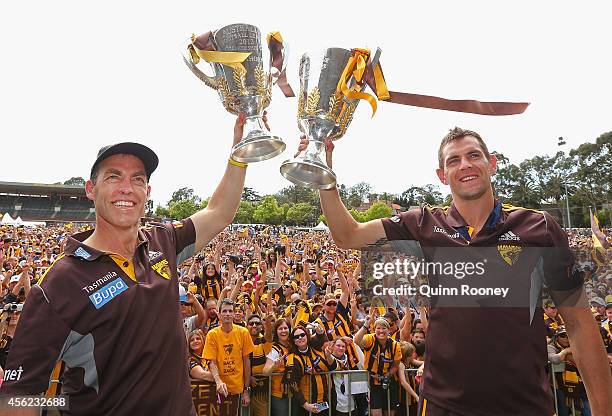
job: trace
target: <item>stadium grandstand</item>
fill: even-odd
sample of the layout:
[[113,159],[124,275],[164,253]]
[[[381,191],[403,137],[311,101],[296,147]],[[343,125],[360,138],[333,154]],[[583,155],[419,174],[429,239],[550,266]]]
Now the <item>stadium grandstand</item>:
[[3,215],[7,213],[14,219],[20,217],[23,221],[43,221],[48,223],[61,222],[95,222],[95,211],[93,202],[86,198],[85,187],[54,184],[4,182],[0,181],[0,213]]

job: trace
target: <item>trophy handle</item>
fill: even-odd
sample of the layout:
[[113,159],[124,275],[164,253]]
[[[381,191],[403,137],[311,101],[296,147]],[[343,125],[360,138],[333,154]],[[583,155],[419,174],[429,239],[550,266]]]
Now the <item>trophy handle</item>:
[[181,53],[183,60],[189,69],[202,81],[208,86],[214,90],[218,90],[219,86],[217,80],[213,77],[209,76],[199,69],[194,62],[194,60],[199,61],[200,58],[196,55],[190,38],[181,48]]

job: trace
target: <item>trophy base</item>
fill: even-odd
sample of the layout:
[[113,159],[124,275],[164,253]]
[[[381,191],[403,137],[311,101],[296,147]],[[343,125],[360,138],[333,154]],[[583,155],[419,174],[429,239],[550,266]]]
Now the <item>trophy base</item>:
[[285,149],[286,145],[280,137],[265,134],[263,135],[254,135],[236,144],[232,149],[232,158],[238,162],[247,163],[258,162],[272,158],[282,153]]
[[331,169],[321,162],[295,159],[284,161],[280,168],[280,173],[288,180],[297,185],[309,188],[320,189],[332,189],[336,184],[336,176]]

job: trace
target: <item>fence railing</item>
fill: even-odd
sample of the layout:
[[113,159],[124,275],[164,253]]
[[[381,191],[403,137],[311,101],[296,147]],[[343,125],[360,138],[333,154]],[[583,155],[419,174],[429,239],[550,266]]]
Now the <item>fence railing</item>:
[[[331,401],[334,385],[330,379],[335,375],[348,375],[348,381],[346,385],[346,395],[349,399],[348,404],[348,415],[352,416],[356,414],[355,408],[356,402],[353,398],[352,383],[359,381],[370,380],[368,370],[340,370],[316,374],[326,376],[328,389],[327,394],[327,401],[329,405],[329,410],[316,413],[320,415],[331,415],[334,411]],[[220,415],[215,384],[210,382],[200,382],[192,380],[192,396],[198,416]],[[559,407],[559,387],[554,373],[563,370],[561,366],[549,363],[549,374],[554,400],[555,415],[561,415],[568,414],[572,416],[577,416],[576,405],[572,399],[569,400],[570,404],[569,413]],[[286,396],[289,412],[285,415],[272,415],[272,377],[282,377],[284,373],[275,373],[268,376],[257,375],[258,378],[267,378],[267,404],[266,415],[275,416],[291,416],[293,403],[291,393]],[[251,416],[251,406],[241,407],[241,396],[236,403],[236,409],[231,415]],[[406,399],[404,404],[407,416],[411,408],[409,396],[406,392]],[[59,393],[61,380],[53,379],[49,384],[59,387],[55,390]],[[391,405],[390,389],[387,389],[387,410]],[[412,373],[416,373],[417,369],[405,369],[407,379]],[[398,385],[398,399],[404,388],[395,380]],[[51,410],[47,410],[42,414],[52,415],[59,414]],[[309,383],[313,380],[308,377]]]

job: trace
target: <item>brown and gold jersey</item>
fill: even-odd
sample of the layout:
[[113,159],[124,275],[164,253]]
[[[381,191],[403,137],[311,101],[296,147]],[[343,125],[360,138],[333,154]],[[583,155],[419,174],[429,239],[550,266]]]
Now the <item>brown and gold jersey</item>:
[[59,359],[67,364],[61,393],[69,395],[71,415],[126,414],[171,414],[194,415],[188,376],[187,347],[182,325],[179,304],[177,264],[192,255],[195,239],[195,230],[190,218],[170,225],[154,225],[138,230],[138,243],[134,257],[128,260],[117,254],[101,252],[82,243],[94,230],[76,234],[68,239],[64,255],[54,264],[31,290],[21,316],[7,361],[6,370],[19,376],[6,378],[0,390],[0,395],[33,395],[42,393],[47,389],[53,368]]
[[427,349],[422,396],[441,407],[462,414],[478,416],[498,414],[544,415],[553,413],[551,393],[545,369],[547,354],[545,337],[546,333],[540,299],[541,283],[556,291],[568,291],[578,289],[582,283],[582,274],[574,268],[566,234],[549,213],[502,204],[496,200],[494,207],[482,229],[476,235],[470,224],[465,221],[453,204],[447,207],[433,207],[428,205],[382,220],[387,239],[397,247],[404,243],[399,240],[417,240],[426,261],[443,262],[455,255],[453,261],[483,252],[487,253],[486,273],[482,277],[462,280],[429,275],[430,285],[477,284],[497,287],[498,281],[508,285],[511,302],[500,298],[481,298],[473,307],[443,305],[438,296],[433,296],[427,336]]

